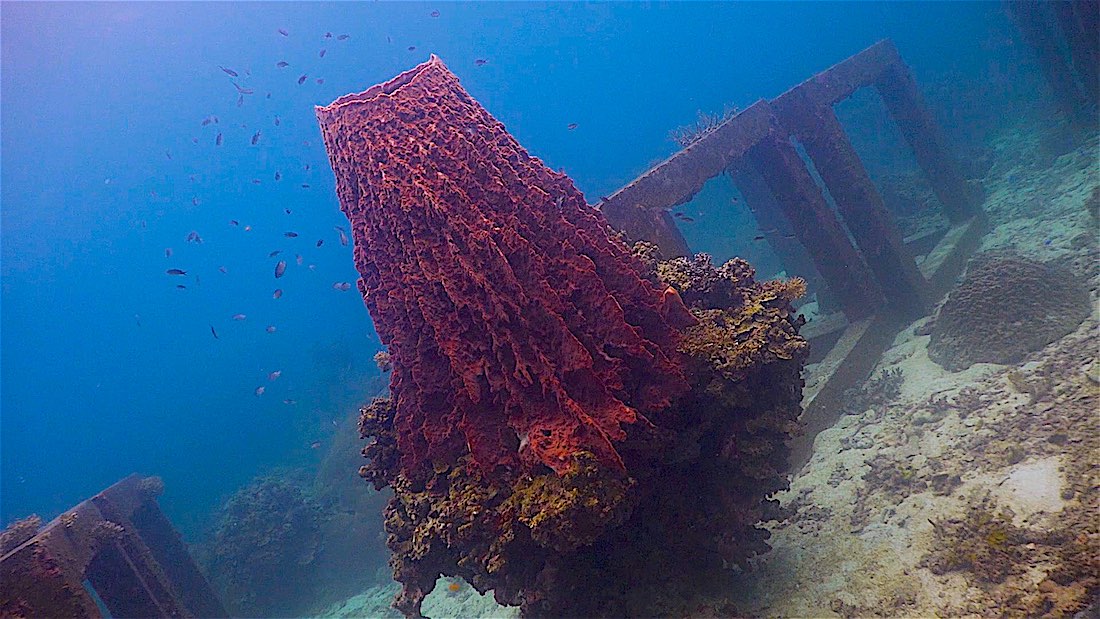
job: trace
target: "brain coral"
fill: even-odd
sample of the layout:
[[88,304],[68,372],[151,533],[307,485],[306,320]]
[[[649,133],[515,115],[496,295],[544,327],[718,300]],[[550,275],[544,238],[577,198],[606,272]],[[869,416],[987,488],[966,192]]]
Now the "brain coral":
[[972,261],[962,282],[949,294],[936,319],[929,347],[930,358],[950,371],[958,371],[980,362],[1008,364],[1020,361],[1026,353],[1037,350],[1073,331],[1090,313],[1089,294],[1071,272],[1062,268],[1030,260],[1017,255],[991,252],[977,257]]

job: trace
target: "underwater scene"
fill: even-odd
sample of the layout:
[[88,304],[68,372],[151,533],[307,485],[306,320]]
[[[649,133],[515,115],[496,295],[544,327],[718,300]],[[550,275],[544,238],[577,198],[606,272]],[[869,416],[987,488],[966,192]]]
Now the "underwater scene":
[[1100,613],[1100,10],[1097,0],[967,2],[0,2],[0,617],[326,617],[330,618],[1097,617]]

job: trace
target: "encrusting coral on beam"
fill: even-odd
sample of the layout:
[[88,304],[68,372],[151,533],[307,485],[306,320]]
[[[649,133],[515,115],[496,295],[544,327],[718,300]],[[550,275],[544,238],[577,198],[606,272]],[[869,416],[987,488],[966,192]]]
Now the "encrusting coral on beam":
[[441,575],[457,576],[529,616],[659,616],[718,609],[730,569],[766,549],[767,531],[755,527],[776,505],[766,497],[786,487],[786,442],[797,429],[806,346],[790,303],[803,289],[800,281],[757,283],[750,265],[736,260],[716,269],[705,256],[663,263],[632,253],[564,175],[555,173],[525,151],[459,84],[457,78],[435,57],[395,79],[317,110],[343,210],[352,224],[360,289],[389,357],[392,399],[378,399],[361,411],[360,432],[368,441],[363,478],[395,492],[384,514],[395,577],[403,586],[394,605],[408,617],[420,617],[420,604]]

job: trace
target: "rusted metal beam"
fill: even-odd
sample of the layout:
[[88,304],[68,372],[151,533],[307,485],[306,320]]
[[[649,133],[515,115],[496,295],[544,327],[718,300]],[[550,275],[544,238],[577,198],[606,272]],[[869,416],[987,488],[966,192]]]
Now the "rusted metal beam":
[[818,106],[831,106],[849,97],[857,90],[874,84],[887,69],[895,63],[901,61],[895,45],[890,40],[885,39],[817,74],[780,95],[773,103],[786,98],[796,97],[813,103]]
[[773,131],[748,152],[748,159],[762,177],[788,220],[796,236],[806,250],[831,291],[839,300],[848,319],[854,321],[873,313],[883,304],[882,293],[869,268],[853,245],[796,151],[789,141],[786,132]]
[[188,554],[186,548],[154,501],[161,488],[159,480],[132,475],[61,515],[36,534],[0,557],[0,616],[55,617],[102,617],[100,606],[83,583],[90,583],[100,601],[113,617],[226,617],[226,612]]

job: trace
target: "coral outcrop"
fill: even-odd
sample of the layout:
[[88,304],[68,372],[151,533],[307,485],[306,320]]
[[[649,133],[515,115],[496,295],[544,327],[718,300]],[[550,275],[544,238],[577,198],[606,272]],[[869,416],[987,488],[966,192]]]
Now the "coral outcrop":
[[1073,331],[1090,313],[1089,293],[1071,272],[1056,266],[1041,263],[1008,253],[992,252],[978,256],[972,261],[963,280],[949,295],[936,318],[928,350],[932,360],[949,370],[958,371],[980,362],[1007,364],[1019,362],[1028,352],[1035,351]]
[[613,443],[625,437],[624,427],[664,408],[688,387],[675,354],[679,327],[693,321],[674,291],[663,293],[640,276],[640,266],[625,247],[611,239],[601,215],[589,206],[570,180],[533,158],[459,84],[438,58],[434,58],[384,84],[339,99],[317,111],[343,210],[351,222],[360,290],[394,366],[390,387],[395,395],[397,438],[404,467],[455,461],[464,454],[491,475],[499,467],[514,471],[542,464],[562,474],[570,465],[570,453],[587,450],[605,464],[623,468]]
[[723,607],[732,567],[766,549],[767,530],[757,527],[777,506],[768,496],[786,487],[787,441],[797,430],[806,347],[790,302],[805,289],[801,281],[758,283],[749,264],[736,259],[716,269],[705,256],[660,263],[657,254],[634,255],[564,176],[551,171],[526,153],[459,85],[456,78],[435,58],[394,80],[318,110],[343,209],[353,226],[360,289],[390,356],[392,398],[378,399],[361,411],[360,428],[368,461],[359,473],[378,488],[393,488],[384,518],[395,578],[403,587],[393,605],[410,617],[421,617],[421,603],[441,575],[460,577],[502,604],[520,606],[525,616],[635,616],[680,615]]

